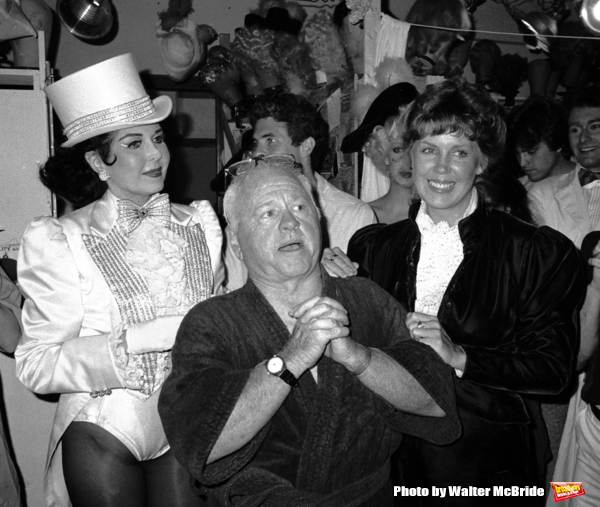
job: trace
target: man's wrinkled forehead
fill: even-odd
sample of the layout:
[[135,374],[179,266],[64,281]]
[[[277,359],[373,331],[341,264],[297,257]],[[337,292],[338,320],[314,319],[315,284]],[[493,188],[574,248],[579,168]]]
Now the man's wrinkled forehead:
[[250,200],[259,195],[274,189],[279,189],[288,194],[293,194],[299,196],[305,196],[308,201],[312,201],[310,193],[307,188],[298,177],[287,169],[266,164],[259,164],[255,169],[251,171],[246,175],[242,184],[242,195],[245,203],[250,203]]

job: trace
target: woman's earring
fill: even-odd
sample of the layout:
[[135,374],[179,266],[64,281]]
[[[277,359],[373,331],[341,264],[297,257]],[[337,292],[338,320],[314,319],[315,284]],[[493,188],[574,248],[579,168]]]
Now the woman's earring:
[[110,177],[110,175],[107,170],[103,169],[99,172],[99,177],[101,181],[107,181]]

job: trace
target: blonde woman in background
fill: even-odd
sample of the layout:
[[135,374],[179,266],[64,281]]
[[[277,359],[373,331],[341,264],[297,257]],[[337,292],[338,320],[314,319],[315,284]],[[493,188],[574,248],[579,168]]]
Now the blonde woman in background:
[[383,126],[376,127],[363,148],[363,152],[373,161],[375,168],[390,179],[390,187],[387,193],[381,197],[369,203],[376,215],[379,223],[389,224],[408,218],[408,213],[413,197],[413,174],[409,154],[405,151],[402,139],[404,128],[404,118],[402,114],[387,119]]
[[402,113],[418,95],[417,89],[409,81],[402,81],[388,87],[375,98],[369,107],[360,125],[344,138],[340,148],[343,153],[363,152],[372,162],[376,169],[390,179],[390,189],[386,194],[369,203],[377,216],[378,223],[392,223],[407,218],[412,192],[412,172],[408,158],[404,152],[402,142],[403,126]]

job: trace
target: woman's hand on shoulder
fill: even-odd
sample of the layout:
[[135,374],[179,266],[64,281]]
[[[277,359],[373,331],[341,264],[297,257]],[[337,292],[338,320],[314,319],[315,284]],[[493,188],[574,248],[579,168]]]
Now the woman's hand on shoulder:
[[348,256],[338,247],[334,247],[333,249],[325,248],[322,256],[321,263],[329,275],[333,277],[346,278],[356,276],[357,273],[358,263],[352,262]]
[[592,280],[590,283],[591,287],[600,293],[600,240],[594,248],[591,256],[588,262],[593,268],[593,273]]
[[461,346],[456,344],[452,341],[435,316],[417,312],[413,312],[407,314],[406,324],[412,338],[429,346],[438,354],[445,363],[458,370],[464,371],[466,364],[466,354]]

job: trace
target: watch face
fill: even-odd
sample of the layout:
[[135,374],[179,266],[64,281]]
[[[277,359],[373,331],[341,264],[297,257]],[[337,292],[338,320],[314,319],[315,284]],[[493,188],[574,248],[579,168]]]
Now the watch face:
[[284,363],[283,359],[277,356],[275,356],[268,360],[267,365],[267,371],[272,374],[279,374],[284,368]]

